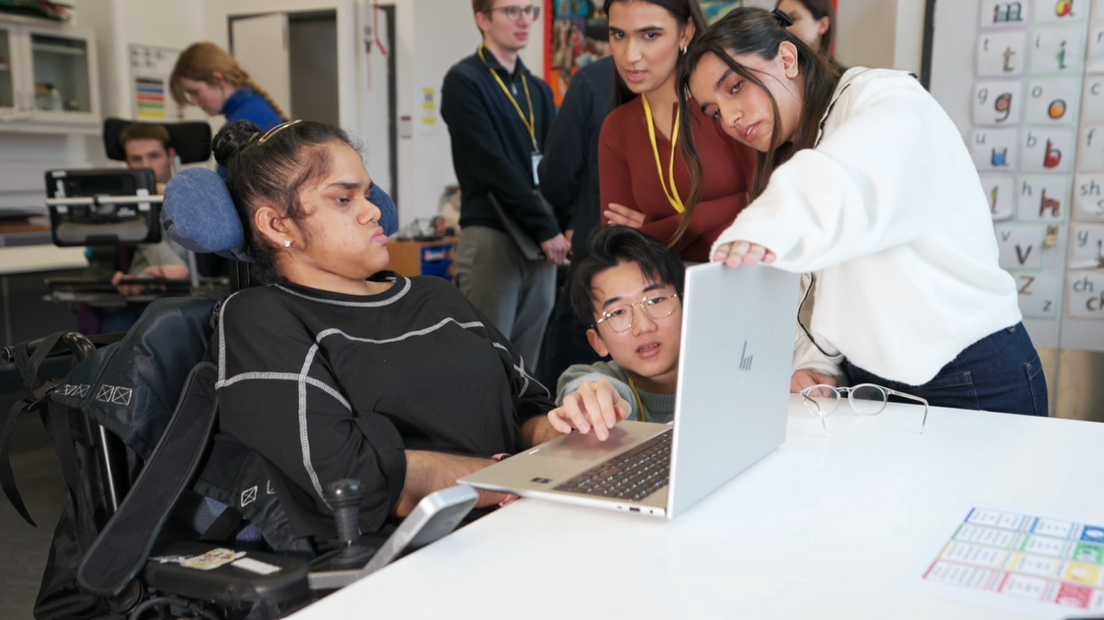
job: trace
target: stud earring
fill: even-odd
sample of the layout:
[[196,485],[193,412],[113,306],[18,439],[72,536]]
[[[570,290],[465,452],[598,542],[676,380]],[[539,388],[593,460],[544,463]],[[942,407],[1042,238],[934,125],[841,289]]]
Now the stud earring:
[[289,248],[292,246],[293,242],[292,240],[285,240],[283,243],[285,248]]

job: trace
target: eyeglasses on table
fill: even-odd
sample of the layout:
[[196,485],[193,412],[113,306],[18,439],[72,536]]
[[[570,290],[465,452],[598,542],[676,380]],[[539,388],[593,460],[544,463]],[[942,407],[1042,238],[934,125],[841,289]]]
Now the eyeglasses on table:
[[862,415],[874,416],[883,412],[891,395],[915,401],[923,405],[924,409],[920,432],[923,433],[929,409],[929,403],[923,398],[869,383],[848,387],[839,387],[820,384],[809,387],[801,391],[805,407],[812,414],[820,418],[823,434],[827,437],[827,429],[825,418],[838,408],[843,395],[854,411]]

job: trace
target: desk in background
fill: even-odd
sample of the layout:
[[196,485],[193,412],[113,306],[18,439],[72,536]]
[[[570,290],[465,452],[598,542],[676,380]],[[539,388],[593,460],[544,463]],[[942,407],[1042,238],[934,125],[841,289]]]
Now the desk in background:
[[519,617],[528,619],[683,618],[942,620],[1003,620],[1028,617],[908,590],[937,552],[949,517],[964,503],[1104,520],[1100,457],[1104,444],[1104,424],[932,408],[925,434],[917,434],[920,412],[913,407],[891,404],[881,416],[864,417],[842,408],[827,419],[829,437],[822,437],[819,423],[794,396],[791,400],[787,441],[783,446],[685,514],[670,522],[529,500],[520,501],[481,520],[292,616],[296,620],[366,617],[455,618]]
[[430,241],[402,240],[390,240],[387,246],[390,257],[388,269],[408,277],[424,275],[435,275],[451,281],[455,272],[453,264],[458,238],[453,236]]
[[[49,276],[79,276],[89,266],[82,247],[62,248],[53,245],[49,226],[34,226],[24,223],[2,223],[0,227],[0,338],[4,346],[66,330],[77,330],[76,316],[69,305],[53,304],[42,300],[49,290],[43,281]],[[0,393],[17,390],[22,382],[13,364],[0,365]],[[67,364],[68,360],[62,360],[58,364]]]

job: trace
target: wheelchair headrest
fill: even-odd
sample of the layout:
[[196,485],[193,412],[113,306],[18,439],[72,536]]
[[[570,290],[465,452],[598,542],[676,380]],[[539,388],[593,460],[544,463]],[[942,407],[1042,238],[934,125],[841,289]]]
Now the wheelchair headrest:
[[[184,248],[199,253],[214,253],[239,261],[251,261],[245,249],[245,240],[242,224],[230,194],[223,179],[216,173],[202,168],[190,168],[182,171],[170,180],[165,191],[161,214],[163,224],[167,234]],[[369,200],[381,210],[380,224],[389,236],[399,228],[396,205],[384,190],[376,184],[369,195]]]
[[204,162],[210,159],[212,136],[210,125],[204,121],[193,121],[174,123],[143,123],[117,118],[108,118],[104,120],[103,137],[106,155],[110,159],[118,161],[126,161],[125,150],[119,138],[124,128],[132,124],[162,125],[168,132],[171,144],[183,164]]
[[162,206],[162,223],[168,235],[184,248],[199,253],[216,253],[231,259],[247,262],[251,261],[245,251],[245,241],[242,225],[229,192],[222,178],[211,170],[200,168],[190,168],[182,171],[173,177],[167,185]]

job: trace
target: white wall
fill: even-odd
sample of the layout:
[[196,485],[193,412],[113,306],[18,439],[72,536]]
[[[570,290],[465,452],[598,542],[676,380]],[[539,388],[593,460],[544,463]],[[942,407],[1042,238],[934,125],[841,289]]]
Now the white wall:
[[[440,89],[448,69],[462,58],[473,53],[481,40],[468,0],[393,0],[396,7],[396,43],[392,47],[396,54],[397,78],[397,107],[399,116],[411,116],[415,122],[419,119],[424,88]],[[412,139],[399,139],[398,150],[399,180],[399,210],[403,226],[416,218],[427,218],[436,214],[439,200],[446,186],[456,183],[447,128],[441,121],[436,130],[428,133],[415,129]],[[537,75],[543,75],[543,50],[544,32],[542,27],[534,29],[529,45],[521,54],[523,62]],[[386,123],[386,108],[379,117]]]
[[839,0],[836,39],[837,56],[845,66],[887,67],[907,70],[919,74],[921,66],[925,0]]
[[[361,135],[386,135],[386,131],[368,131],[367,122],[387,124],[387,108],[363,110],[370,100],[381,101],[365,92],[363,45],[354,0],[80,0],[79,25],[97,32],[103,113],[107,116],[132,116],[128,45],[141,44],[181,50],[196,41],[210,41],[229,48],[228,17],[236,15],[323,10],[337,10],[338,19],[341,125]],[[397,62],[397,115],[418,118],[423,88],[440,89],[446,71],[458,60],[473,53],[480,40],[468,0],[380,0],[396,6],[396,42],[391,46]],[[403,223],[436,214],[438,200],[447,185],[456,183],[447,129],[442,122],[435,132],[416,132],[411,139],[399,139],[398,150],[400,210]],[[67,165],[113,165],[104,158],[99,137],[21,136],[14,139],[0,133],[0,180],[21,175],[18,168],[4,162],[26,162],[29,154],[56,167]],[[529,45],[520,57],[536,75],[543,75],[543,22],[533,30]],[[41,202],[38,192],[6,198],[0,189],[0,206]],[[209,120],[215,132],[221,125],[221,117],[208,118],[198,108],[186,107],[186,118]],[[369,161],[387,154],[386,145],[368,144]],[[378,174],[385,187],[388,175]]]

